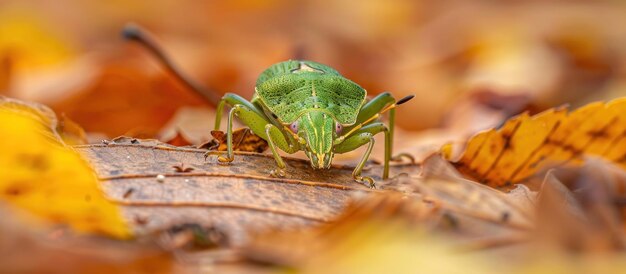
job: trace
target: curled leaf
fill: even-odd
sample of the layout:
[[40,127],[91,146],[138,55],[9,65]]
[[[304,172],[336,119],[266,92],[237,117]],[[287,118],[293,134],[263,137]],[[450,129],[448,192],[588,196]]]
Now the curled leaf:
[[530,208],[524,207],[517,203],[511,197],[500,191],[463,178],[459,176],[451,165],[436,155],[426,158],[423,164],[422,178],[416,179],[412,182],[415,186],[426,198],[435,202],[444,208],[452,212],[500,225],[500,226],[524,230],[527,230],[532,227],[532,217],[530,213]]
[[[254,152],[261,153],[265,151],[269,148],[267,141],[255,134],[248,128],[242,128],[233,131],[233,150],[237,151],[241,151]],[[216,130],[210,132],[214,139],[199,146],[199,148],[205,148],[211,150],[226,151],[227,147],[226,138],[226,133],[221,131],[214,131]]]
[[[626,168],[626,97],[606,103],[595,102],[568,113],[564,108],[551,109],[531,117],[527,114],[522,114],[509,120],[500,128],[481,132],[469,140],[460,158],[454,162],[457,168],[465,175],[491,186],[498,187],[518,183],[533,175],[538,171],[549,167],[569,163],[579,164],[583,155],[590,155],[599,156],[614,163],[622,168]],[[451,145],[447,145],[441,149],[449,160],[453,158]]]

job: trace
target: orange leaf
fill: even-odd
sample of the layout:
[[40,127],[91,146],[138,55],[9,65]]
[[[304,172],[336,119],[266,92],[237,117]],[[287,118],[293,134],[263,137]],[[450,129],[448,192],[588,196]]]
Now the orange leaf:
[[[579,163],[583,155],[593,155],[602,157],[626,169],[626,98],[621,98],[605,104],[600,102],[592,103],[568,113],[566,109],[561,108],[551,109],[531,117],[525,113],[510,119],[499,129],[493,129],[479,133],[468,141],[464,151],[455,164],[462,173],[483,183],[496,187],[517,183],[533,175],[538,171],[547,167],[569,163]],[[453,158],[451,145],[441,148],[448,159]]]

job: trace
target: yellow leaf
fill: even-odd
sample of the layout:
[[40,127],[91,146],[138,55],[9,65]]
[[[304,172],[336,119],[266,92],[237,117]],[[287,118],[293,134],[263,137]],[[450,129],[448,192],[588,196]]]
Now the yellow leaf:
[[[605,104],[598,102],[589,104],[569,113],[564,109],[551,109],[531,117],[525,113],[510,119],[499,129],[493,129],[479,133],[468,141],[465,150],[455,164],[462,173],[483,183],[496,187],[517,183],[531,176],[541,169],[566,163],[579,163],[583,155],[593,155],[602,157],[626,169],[626,98],[621,98]],[[444,156],[450,159],[453,148],[449,145],[443,147]]]
[[99,188],[97,180],[93,172],[86,162],[80,158],[78,154],[41,134],[49,129],[31,117],[4,108],[0,108],[0,135],[2,139],[0,146],[0,200],[8,204],[22,209],[53,223],[60,224],[66,224],[80,232],[105,234],[119,238],[127,238],[131,236],[131,232],[123,220],[118,207],[106,199]]
[[46,136],[50,140],[62,144],[63,142],[56,130],[58,126],[58,121],[55,114],[51,109],[44,105],[31,102],[26,102],[8,97],[0,96],[0,112],[9,112],[29,119],[36,122],[39,126],[35,127],[39,134]]

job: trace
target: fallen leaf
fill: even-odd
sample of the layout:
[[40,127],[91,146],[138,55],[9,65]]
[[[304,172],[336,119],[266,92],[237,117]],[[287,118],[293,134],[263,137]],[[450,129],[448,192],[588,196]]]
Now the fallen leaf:
[[[241,128],[233,131],[232,135],[233,141],[233,151],[241,151],[254,152],[261,153],[265,151],[269,148],[267,141],[261,138],[257,135],[252,132],[249,128]],[[204,148],[209,150],[226,151],[227,149],[227,137],[225,132],[215,130],[210,132],[214,139],[200,145],[198,148]]]
[[[622,251],[626,246],[626,237],[624,237],[623,216],[619,215],[622,207],[614,200],[623,186],[615,188],[616,179],[622,180],[626,179],[626,173],[618,169],[619,173],[609,172],[613,167],[605,162],[594,159],[588,159],[584,166],[574,169],[567,169],[553,170],[547,173],[541,186],[536,207],[537,213],[536,229],[533,233],[531,238],[545,248],[546,246],[564,251],[594,254],[600,252]],[[577,173],[575,181],[570,187],[574,187],[574,192],[569,189],[556,177],[572,172]],[[568,227],[564,231],[562,227]]]
[[35,215],[48,222],[58,224],[66,224],[80,232],[103,234],[120,238],[127,238],[131,237],[131,232],[122,218],[118,207],[106,199],[100,189],[93,171],[85,161],[73,151],[48,138],[43,132],[49,133],[49,129],[42,126],[41,121],[24,116],[22,112],[14,112],[9,108],[0,108],[0,131],[3,138],[0,144],[0,191],[0,199],[15,207]]
[[[551,109],[531,117],[524,113],[507,121],[498,129],[493,129],[479,133],[469,140],[460,158],[454,161],[455,166],[465,175],[489,186],[498,187],[519,183],[545,168],[570,163],[579,164],[584,155],[592,155],[599,156],[625,169],[626,167],[626,103],[626,97],[606,103],[592,103],[569,113],[565,108]],[[453,145],[447,145],[441,149],[449,160],[457,157],[452,156]]]
[[[111,200],[124,207],[124,215],[128,220],[141,219],[143,224],[135,226],[139,234],[162,230],[191,220],[199,225],[216,228],[226,232],[234,245],[240,245],[248,239],[249,231],[278,226],[287,227],[297,227],[328,222],[340,213],[355,192],[377,192],[352,179],[353,166],[334,165],[328,170],[313,170],[308,160],[284,157],[287,167],[287,178],[272,178],[269,172],[277,166],[271,155],[236,151],[234,162],[226,165],[218,163],[215,156],[204,158],[206,150],[171,146],[154,140],[138,140],[130,138],[119,138],[105,144],[74,146],[94,167],[104,190]],[[368,164],[364,175],[373,177],[377,182],[381,182],[382,166]],[[391,174],[414,173],[418,170],[417,165],[392,165]],[[171,166],[180,165],[194,169],[183,173],[177,172]],[[130,188],[134,189],[131,195],[127,195]]]
[[527,231],[533,227],[532,207],[525,207],[513,200],[503,192],[464,178],[446,161],[437,155],[433,155],[425,160],[422,166],[422,177],[413,177],[410,183],[415,187],[417,192],[421,193],[425,199],[433,202],[444,209],[451,211],[455,216],[470,217],[497,225],[500,232],[504,228],[519,231]]
[[62,143],[62,139],[57,132],[58,120],[54,112],[46,106],[41,104],[31,102],[27,102],[4,96],[0,96],[0,112],[6,112],[24,117],[37,122],[39,126],[34,128],[40,134],[55,142]]

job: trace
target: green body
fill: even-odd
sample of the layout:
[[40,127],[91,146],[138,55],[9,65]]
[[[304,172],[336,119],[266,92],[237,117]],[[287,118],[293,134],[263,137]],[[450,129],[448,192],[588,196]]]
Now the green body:
[[[271,173],[276,176],[284,176],[286,167],[278,152],[278,148],[290,154],[302,150],[310,160],[313,168],[329,168],[335,153],[345,153],[367,144],[369,148],[353,172],[353,177],[360,182],[367,182],[373,187],[373,179],[361,176],[361,172],[371,152],[374,142],[374,135],[381,132],[385,133],[385,166],[383,179],[387,179],[391,152],[391,143],[395,108],[395,99],[388,93],[383,93],[366,103],[366,91],[355,83],[345,78],[332,68],[315,62],[290,60],[276,64],[265,70],[259,77],[256,84],[255,94],[251,102],[235,94],[226,94],[218,106],[215,130],[219,129],[224,105],[232,106],[228,117],[227,140],[227,155],[218,157],[219,162],[231,162],[234,158],[232,147],[232,121],[235,115],[256,134],[268,142],[279,168]],[[378,119],[381,113],[390,111],[389,123],[391,130]]]

